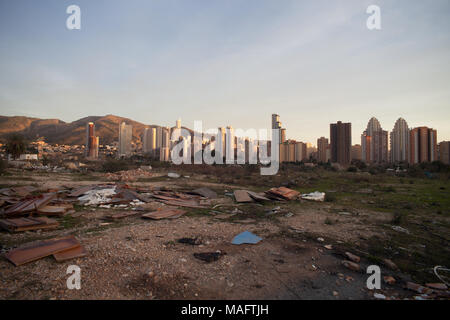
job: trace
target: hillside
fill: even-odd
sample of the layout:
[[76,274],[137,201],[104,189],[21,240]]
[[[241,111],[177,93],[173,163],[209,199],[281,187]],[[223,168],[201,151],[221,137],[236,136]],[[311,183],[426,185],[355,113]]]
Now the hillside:
[[69,123],[56,119],[42,119],[19,116],[8,117],[4,116],[0,116],[0,140],[4,140],[5,136],[11,133],[21,133],[28,139],[33,140],[39,137],[43,137],[46,142],[54,144],[85,144],[86,123],[94,122],[96,129],[96,135],[100,137],[100,144],[110,144],[115,141],[118,141],[118,132],[119,124],[124,121],[133,126],[133,142],[140,142],[145,127],[157,127],[153,125],[148,126],[130,119],[107,114],[106,116],[91,116],[80,119],[73,122]]

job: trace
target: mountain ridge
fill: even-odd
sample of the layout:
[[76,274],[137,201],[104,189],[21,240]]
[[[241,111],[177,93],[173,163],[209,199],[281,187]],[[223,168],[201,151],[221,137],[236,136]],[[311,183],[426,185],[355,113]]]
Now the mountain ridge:
[[145,128],[160,127],[156,125],[147,125],[131,119],[110,114],[103,116],[88,116],[69,123],[58,119],[42,119],[33,117],[19,116],[0,116],[0,141],[4,141],[7,135],[13,133],[18,133],[23,135],[29,140],[34,140],[38,138],[43,138],[45,142],[53,144],[81,145],[86,143],[86,124],[92,121],[95,125],[95,135],[100,137],[100,144],[110,144],[118,140],[119,132],[119,123],[125,122],[132,125],[133,129],[132,141],[136,143],[140,142]]

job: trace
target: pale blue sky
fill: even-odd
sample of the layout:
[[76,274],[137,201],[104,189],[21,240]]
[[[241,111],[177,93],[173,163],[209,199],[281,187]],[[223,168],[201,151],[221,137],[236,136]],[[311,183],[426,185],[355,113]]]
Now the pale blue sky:
[[[206,128],[230,125],[236,128],[270,128],[271,113],[279,113],[290,138],[315,143],[319,136],[329,136],[329,123],[339,120],[353,123],[353,143],[359,143],[361,134],[372,115],[379,119],[383,128],[390,131],[398,117],[404,117],[410,126],[426,125],[438,129],[438,140],[450,140],[450,0],[394,0],[387,1],[343,0],[136,0],[84,0],[80,1],[46,0],[0,0],[0,115],[23,115],[72,121],[85,116],[113,114],[130,118],[148,124],[171,125],[180,117],[184,126],[193,127],[194,120],[203,120]],[[366,27],[366,8],[371,4],[380,5],[382,15],[382,31],[369,31]],[[66,30],[66,7],[74,3],[81,7],[81,30]]]

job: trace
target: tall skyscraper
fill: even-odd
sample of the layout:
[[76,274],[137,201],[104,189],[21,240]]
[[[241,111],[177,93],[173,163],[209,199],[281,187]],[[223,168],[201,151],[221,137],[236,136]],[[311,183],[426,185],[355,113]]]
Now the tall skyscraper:
[[132,125],[128,125],[124,122],[122,122],[119,126],[119,140],[118,157],[127,157],[131,155],[131,151],[132,131]]
[[88,158],[93,159],[97,159],[98,157],[99,137],[95,137],[95,126],[93,122],[89,122],[86,127],[86,139],[85,156]]
[[351,145],[352,147],[351,138],[351,123],[343,123],[339,121],[335,124],[330,124],[330,128],[331,160],[334,163],[338,163],[345,166],[351,164]]
[[410,133],[410,163],[413,164],[437,161],[437,131],[427,127],[419,127],[411,130]]
[[169,161],[170,159],[170,142],[171,144],[170,137],[170,128],[168,127],[164,127],[166,128],[161,128],[161,138],[160,157],[160,161]]
[[378,120],[374,117],[370,119],[370,120],[366,129],[361,136],[362,161],[369,163],[380,163],[387,162],[388,158],[388,135],[387,131],[382,130],[381,126]]
[[143,140],[143,153],[150,154],[154,153],[156,149],[156,128],[146,128],[144,129]]
[[181,129],[181,119],[178,119],[176,122],[176,129]]
[[327,151],[329,144],[329,140],[324,137],[322,137],[317,140],[318,155],[317,157],[319,162],[324,162],[322,163],[328,162],[329,158],[327,156]]
[[391,160],[393,163],[404,162],[408,162],[409,158],[409,151],[410,135],[408,125],[406,121],[402,118],[399,118],[396,122],[392,131],[390,135],[391,149]]
[[439,144],[439,161],[440,161],[445,164],[450,165],[450,141],[444,141]]

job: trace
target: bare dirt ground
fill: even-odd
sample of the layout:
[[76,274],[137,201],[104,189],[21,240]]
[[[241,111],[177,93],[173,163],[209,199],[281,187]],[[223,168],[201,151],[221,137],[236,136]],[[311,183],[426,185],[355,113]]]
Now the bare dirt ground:
[[[384,294],[387,299],[411,298],[416,294],[404,289],[404,283],[411,280],[411,276],[400,271],[394,271],[381,264],[382,276],[393,275],[397,281],[392,286],[382,282],[382,290],[370,291],[366,286],[366,267],[374,263],[374,257],[368,253],[372,239],[387,240],[391,235],[384,226],[392,221],[393,213],[361,207],[350,208],[347,203],[333,202],[313,203],[301,200],[283,203],[239,205],[225,193],[240,188],[236,185],[213,182],[198,176],[194,178],[167,179],[164,172],[156,176],[155,181],[129,183],[140,188],[154,188],[160,186],[177,189],[207,186],[218,191],[219,198],[211,201],[211,207],[220,204],[215,210],[188,209],[188,214],[177,219],[154,221],[141,219],[139,214],[119,221],[107,222],[102,218],[116,209],[80,208],[73,214],[60,218],[60,227],[56,230],[27,232],[18,234],[0,233],[0,248],[3,253],[15,247],[34,241],[73,234],[89,252],[88,256],[61,263],[49,257],[24,265],[16,267],[4,258],[0,259],[0,299],[372,299],[375,292]],[[80,182],[70,174],[58,174],[38,175],[27,173],[19,179],[1,178],[2,185],[21,185],[35,183],[41,190],[56,189],[64,185],[72,187],[100,183],[101,177]],[[231,245],[232,238],[246,229],[264,238],[258,245]],[[68,265],[78,265],[81,269],[81,290],[69,290],[66,285]],[[341,265],[347,251],[361,257],[361,271],[353,271]],[[196,259],[193,253],[214,252],[218,250],[223,253],[219,260],[209,263]],[[199,238],[199,245],[190,245],[177,242],[181,238]],[[279,206],[279,212],[271,216],[264,212]],[[240,212],[232,213],[236,207]]]

